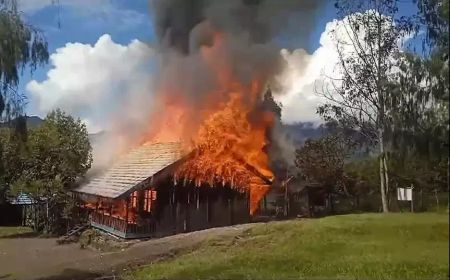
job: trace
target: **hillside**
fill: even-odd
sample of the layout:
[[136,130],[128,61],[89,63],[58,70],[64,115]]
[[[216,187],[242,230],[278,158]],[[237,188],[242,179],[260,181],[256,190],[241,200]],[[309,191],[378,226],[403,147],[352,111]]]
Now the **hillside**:
[[[44,120],[37,116],[26,116],[26,122],[27,128],[35,128],[39,126],[43,123]],[[7,127],[8,125],[8,124],[4,122],[2,124],[0,121],[0,127]],[[13,123],[17,120],[15,119],[11,121]]]
[[449,255],[448,245],[448,214],[426,213],[419,214],[400,213],[387,215],[379,214],[368,214],[333,216],[320,219],[276,222],[255,226],[240,236],[232,238],[216,238],[204,244],[198,249],[186,254],[140,268],[124,275],[125,279],[263,279],[309,279],[313,278],[322,279],[447,279]]

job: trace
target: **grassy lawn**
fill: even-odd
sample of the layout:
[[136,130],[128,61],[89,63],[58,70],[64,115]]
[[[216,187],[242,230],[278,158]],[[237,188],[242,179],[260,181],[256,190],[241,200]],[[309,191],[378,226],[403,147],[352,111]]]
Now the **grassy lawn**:
[[397,214],[359,214],[327,217],[320,219],[277,222],[256,226],[238,238],[211,240],[193,252],[147,266],[141,267],[134,271],[124,275],[125,279],[286,279],[312,278],[355,279],[448,279],[448,264],[449,258],[448,245],[448,213],[426,213],[420,214],[401,213]]
[[18,237],[19,236],[32,234],[32,229],[28,227],[12,226],[0,226],[0,238]]

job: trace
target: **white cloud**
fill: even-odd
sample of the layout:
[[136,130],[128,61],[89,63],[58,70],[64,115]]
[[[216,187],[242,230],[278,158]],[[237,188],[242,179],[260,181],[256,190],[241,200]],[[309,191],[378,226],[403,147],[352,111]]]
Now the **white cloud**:
[[48,71],[46,80],[39,82],[33,79],[25,86],[31,97],[31,112],[43,116],[51,110],[56,108],[60,108],[67,112],[85,120],[92,130],[106,129],[109,125],[108,118],[120,110],[124,103],[136,98],[136,96],[148,94],[141,89],[147,87],[150,75],[146,69],[149,59],[153,52],[148,46],[136,39],[127,45],[115,44],[109,35],[102,35],[94,45],[75,43],[69,43],[55,51],[50,57],[50,62],[53,67]]
[[325,100],[315,93],[315,88],[321,85],[323,75],[328,75],[332,76],[336,65],[338,61],[338,57],[330,33],[335,27],[338,21],[332,21],[327,24],[325,29],[320,38],[320,47],[315,50],[313,54],[310,54],[303,49],[298,49],[291,52],[285,49],[281,50],[281,55],[286,61],[287,67],[283,73],[278,77],[278,81],[284,86],[282,92],[278,93],[278,99],[283,105],[283,111],[282,120],[286,123],[291,123],[300,121],[305,122],[317,122],[321,121],[320,116],[316,114],[316,107]]
[[[340,79],[342,75],[338,64],[339,60],[335,42],[337,40],[345,44],[340,44],[340,48],[343,53],[347,55],[354,55],[354,50],[351,43],[355,40],[346,30],[348,25],[348,16],[341,20],[334,20],[327,23],[325,29],[322,33],[320,39],[320,47],[315,50],[313,54],[308,53],[302,49],[298,49],[291,52],[285,49],[281,50],[281,55],[285,59],[287,66],[284,72],[277,78],[283,88],[278,94],[278,99],[283,105],[283,112],[282,119],[284,123],[303,122],[321,122],[320,116],[316,112],[316,108],[322,103],[327,101],[316,93],[316,88],[319,92],[322,86],[326,84],[326,77],[330,77],[334,79]],[[408,34],[397,42],[400,50],[412,35]],[[362,39],[365,30],[361,29],[358,37]],[[365,14],[373,12],[367,10]],[[391,71],[396,71],[394,67]],[[363,46],[365,42],[361,42]]]

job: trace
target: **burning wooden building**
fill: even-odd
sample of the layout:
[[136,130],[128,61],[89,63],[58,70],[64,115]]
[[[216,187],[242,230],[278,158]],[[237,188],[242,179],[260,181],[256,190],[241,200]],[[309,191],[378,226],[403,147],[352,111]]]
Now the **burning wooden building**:
[[[137,238],[161,236],[184,232],[248,222],[253,211],[251,200],[259,200],[264,194],[258,193],[258,186],[237,186],[233,179],[229,180],[215,176],[210,177],[209,182],[193,180],[186,172],[186,165],[191,160],[193,153],[183,153],[179,142],[167,142],[165,143],[147,143],[133,150],[98,177],[74,190],[75,195],[80,199],[81,205],[89,214],[89,222],[94,227],[123,238]],[[270,181],[249,165],[245,165],[248,174],[254,174],[252,184],[259,180],[259,189],[269,186]],[[253,205],[259,205],[256,201]]]

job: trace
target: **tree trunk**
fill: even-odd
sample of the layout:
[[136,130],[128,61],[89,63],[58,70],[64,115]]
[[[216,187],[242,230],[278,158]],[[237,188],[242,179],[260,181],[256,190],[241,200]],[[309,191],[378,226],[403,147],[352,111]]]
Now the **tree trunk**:
[[385,155],[384,150],[384,146],[382,137],[380,137],[380,144],[379,142],[380,148],[380,156],[379,160],[380,166],[380,191],[382,203],[382,208],[384,213],[390,212],[389,211],[388,202],[386,192],[386,183],[384,163],[384,159]]
[[390,208],[390,202],[391,198],[390,196],[389,179],[388,172],[387,157],[386,153],[384,153],[383,160],[384,173],[385,183],[385,187],[387,199],[388,209]]
[[288,192],[287,183],[285,186],[285,194],[284,201],[285,199],[284,215],[286,218],[288,215]]
[[420,207],[419,211],[423,211],[424,210],[423,195],[423,188],[421,188],[420,191]]
[[381,60],[382,56],[381,45],[382,40],[381,35],[381,21],[377,21],[377,46],[378,44],[377,53],[377,64],[376,69],[377,75],[376,82],[379,106],[377,119],[378,123],[378,132],[380,152],[380,159],[379,157],[380,165],[380,189],[382,204],[382,208],[384,213],[389,212],[389,207],[387,197],[387,183],[387,172],[385,168],[385,151],[384,147],[385,119],[385,98],[382,86]]
[[436,188],[434,191],[436,202],[436,210],[439,211],[439,201],[438,192]]

